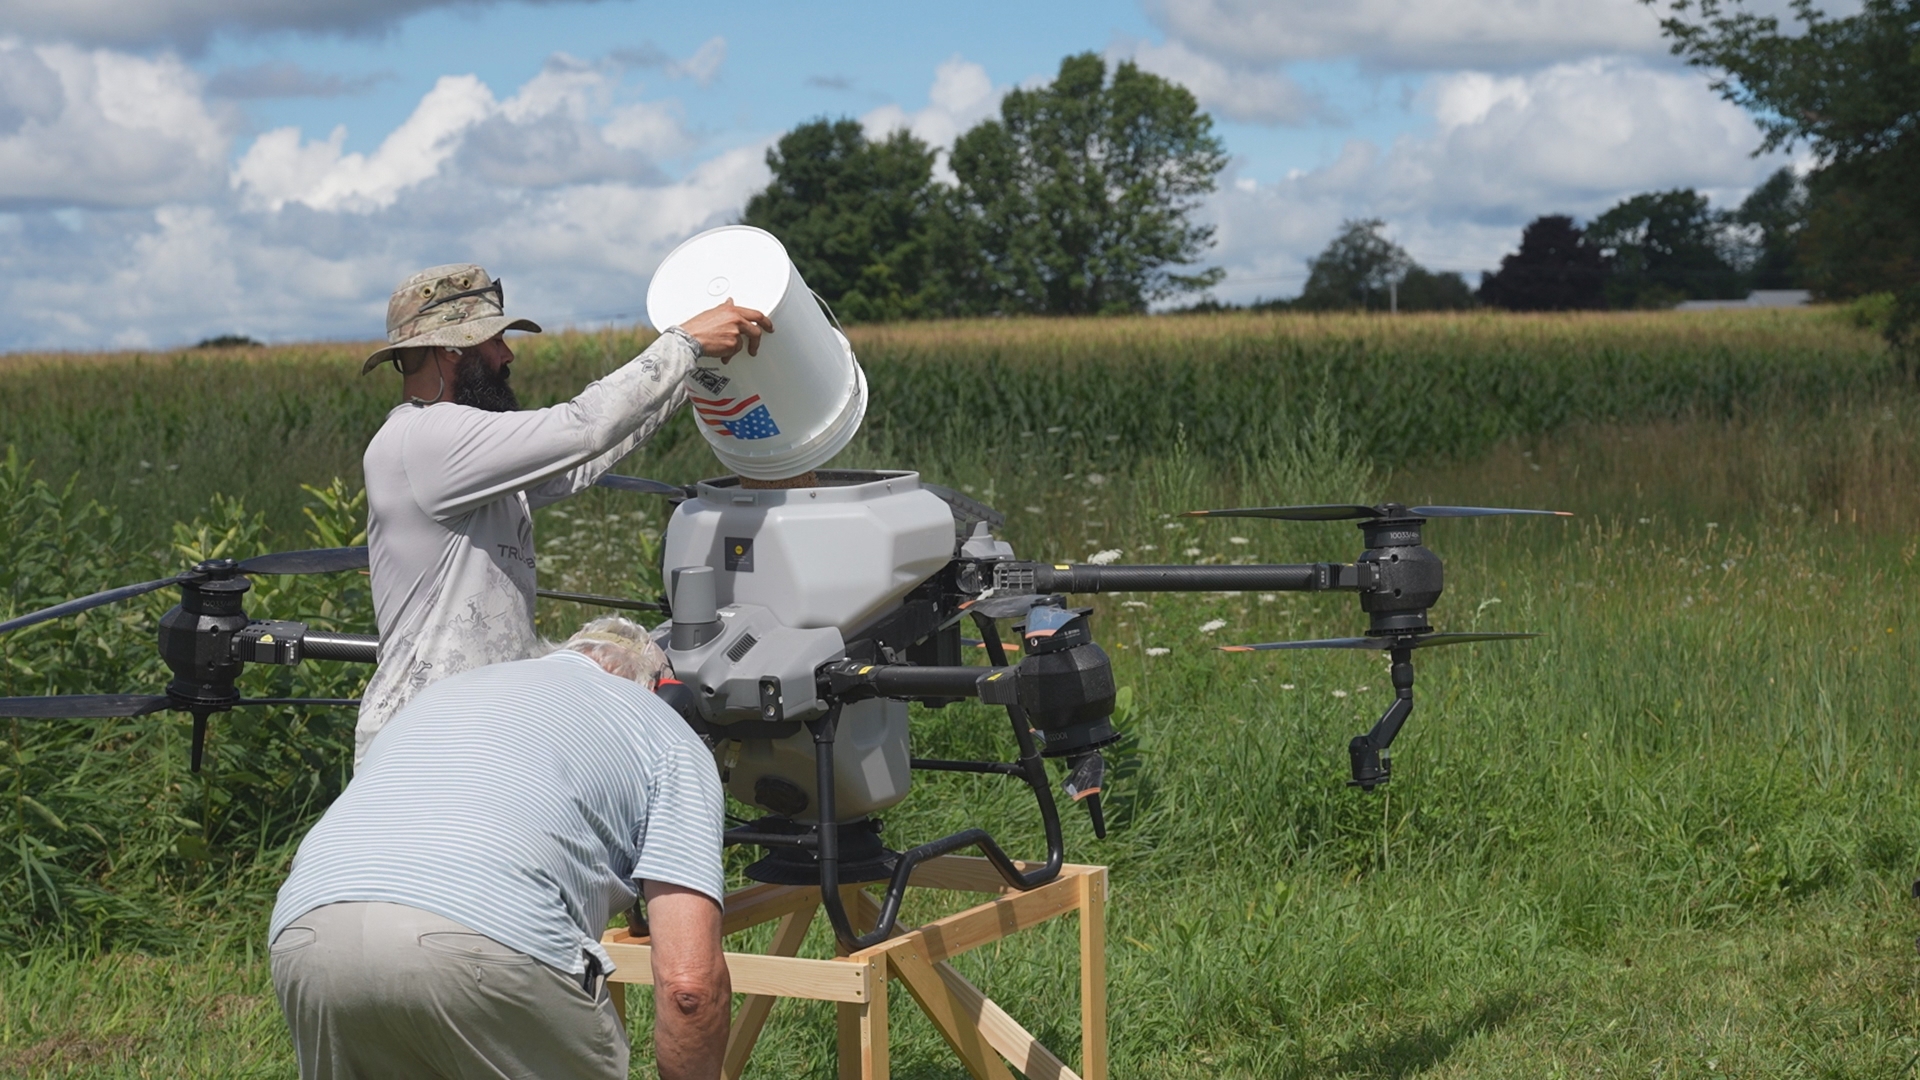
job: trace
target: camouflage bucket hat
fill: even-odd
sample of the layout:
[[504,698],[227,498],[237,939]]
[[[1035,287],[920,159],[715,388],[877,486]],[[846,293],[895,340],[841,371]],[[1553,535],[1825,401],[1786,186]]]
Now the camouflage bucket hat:
[[363,364],[363,375],[391,357],[396,349],[421,346],[466,347],[480,344],[509,329],[540,333],[540,326],[529,320],[505,316],[502,283],[474,264],[450,264],[426,269],[409,277],[391,295],[387,318],[388,346],[374,352]]

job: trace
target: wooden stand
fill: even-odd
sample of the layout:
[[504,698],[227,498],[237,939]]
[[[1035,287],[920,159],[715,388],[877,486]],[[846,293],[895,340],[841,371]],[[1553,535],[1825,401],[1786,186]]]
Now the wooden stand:
[[[739,1080],[776,997],[803,998],[838,1002],[839,1076],[844,1080],[885,1080],[889,1076],[888,993],[890,979],[898,979],[977,1080],[1013,1080],[1003,1058],[1030,1080],[1107,1080],[1105,941],[1106,867],[1067,865],[1053,882],[1025,892],[1010,890],[985,859],[945,855],[916,867],[911,880],[914,887],[996,894],[997,898],[913,929],[901,928],[892,939],[836,959],[806,959],[796,955],[821,903],[817,887],[757,885],[727,896],[722,930],[729,934],[778,919],[773,940],[766,954],[726,953],[734,992],[747,995],[734,1014],[723,1069],[725,1080]],[[1078,912],[1080,933],[1081,1072],[1076,1073],[946,962],[951,958],[1069,912]],[[610,977],[610,988],[624,1016],[624,983],[651,983],[650,948],[646,940],[615,929],[602,938],[618,969]],[[874,924],[878,904],[858,885],[841,889],[850,915],[862,932]]]

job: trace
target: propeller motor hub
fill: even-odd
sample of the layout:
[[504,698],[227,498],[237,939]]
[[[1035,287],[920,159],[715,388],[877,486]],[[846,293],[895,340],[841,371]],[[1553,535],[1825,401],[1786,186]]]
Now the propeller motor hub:
[[250,623],[242,607],[243,596],[251,587],[250,580],[233,572],[233,560],[212,560],[195,569],[205,569],[221,562],[227,565],[210,572],[221,575],[210,580],[181,582],[182,601],[161,618],[158,633],[159,654],[175,676],[167,687],[168,697],[183,706],[227,707],[240,699],[235,682],[244,665],[234,656],[231,637]]
[[1377,637],[1430,632],[1427,613],[1444,592],[1444,566],[1439,556],[1423,544],[1421,530],[1424,519],[1407,513],[1403,506],[1389,504],[1390,515],[1359,523],[1368,549],[1355,561],[1375,568],[1376,584],[1359,592],[1360,603],[1370,620],[1369,633]]

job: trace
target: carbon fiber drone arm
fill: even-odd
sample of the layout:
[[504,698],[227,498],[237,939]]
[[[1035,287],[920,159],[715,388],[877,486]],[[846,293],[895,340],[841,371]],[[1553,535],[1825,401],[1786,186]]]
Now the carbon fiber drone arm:
[[1200,565],[1124,565],[1052,564],[1013,561],[994,564],[993,587],[999,593],[1195,592],[1273,590],[1278,591],[1359,591],[1376,585],[1379,573],[1373,564],[1316,563],[1312,564]]

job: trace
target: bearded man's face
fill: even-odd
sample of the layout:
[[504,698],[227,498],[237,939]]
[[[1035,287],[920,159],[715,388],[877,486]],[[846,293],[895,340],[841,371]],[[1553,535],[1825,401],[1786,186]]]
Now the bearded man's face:
[[[494,412],[517,411],[521,406],[510,384],[511,352],[499,337],[465,351],[456,364],[452,399],[454,403]],[[504,361],[499,359],[498,353],[505,353]]]

